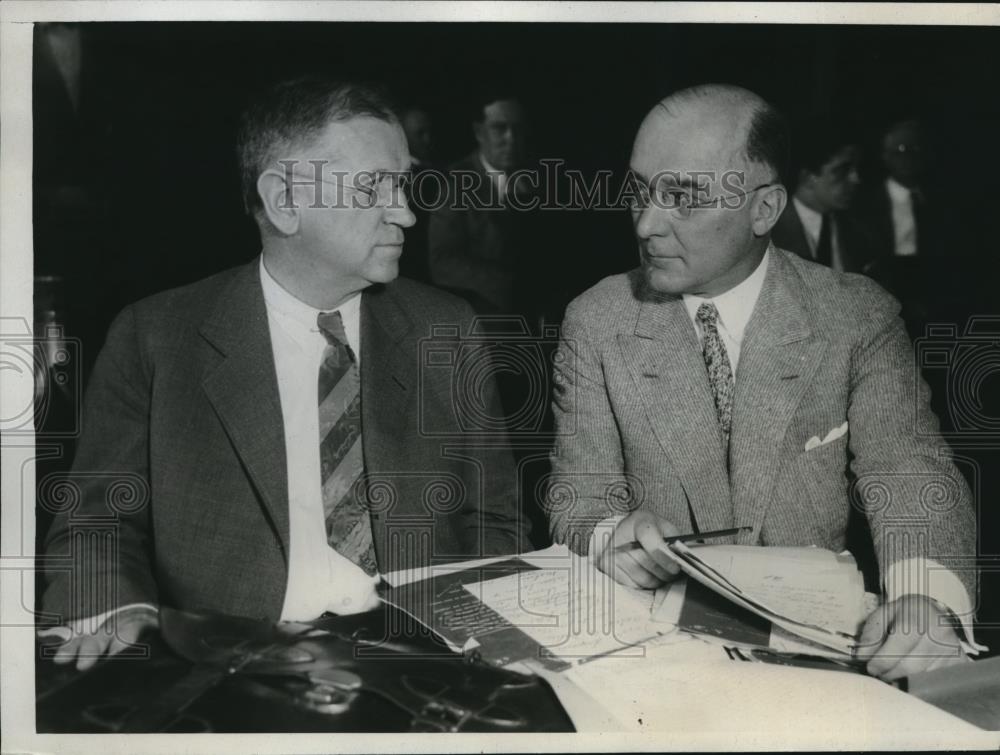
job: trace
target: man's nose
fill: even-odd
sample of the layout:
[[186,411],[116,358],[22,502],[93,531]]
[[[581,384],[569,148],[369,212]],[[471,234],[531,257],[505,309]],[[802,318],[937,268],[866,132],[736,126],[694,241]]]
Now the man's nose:
[[671,231],[667,209],[657,207],[650,202],[646,207],[638,211],[638,215],[633,214],[635,233],[639,239],[644,240],[657,235],[668,235]]
[[408,199],[405,193],[401,191],[386,207],[386,222],[405,228],[413,226],[416,221],[415,215],[410,208]]

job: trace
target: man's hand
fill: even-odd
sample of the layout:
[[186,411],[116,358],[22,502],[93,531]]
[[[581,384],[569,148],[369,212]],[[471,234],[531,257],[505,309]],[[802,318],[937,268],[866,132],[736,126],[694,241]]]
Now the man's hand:
[[[611,538],[597,562],[598,568],[619,583],[631,587],[653,589],[675,578],[680,570],[676,563],[659,550],[664,537],[682,534],[670,522],[652,512],[638,510],[632,512],[618,523]],[[637,548],[618,550],[618,546],[623,546],[637,540],[641,547]]]
[[158,614],[145,605],[124,609],[110,616],[96,631],[79,633],[74,633],[58,650],[53,659],[56,664],[66,664],[76,660],[76,668],[82,671],[90,668],[104,655],[115,655],[136,642],[143,631],[148,627],[159,628]]
[[915,673],[967,661],[954,628],[940,619],[948,614],[937,604],[926,596],[906,595],[877,609],[868,618],[863,629],[857,651],[857,658],[868,661],[867,672],[889,682]]

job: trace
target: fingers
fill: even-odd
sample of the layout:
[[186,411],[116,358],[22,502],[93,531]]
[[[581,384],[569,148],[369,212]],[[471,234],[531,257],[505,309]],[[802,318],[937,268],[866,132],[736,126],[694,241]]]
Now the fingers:
[[654,589],[666,581],[655,572],[656,565],[642,550],[634,550],[618,554],[616,558],[619,566],[623,569],[638,586],[644,589]]
[[856,657],[862,660],[867,660],[873,657],[880,647],[885,639],[887,623],[886,611],[884,607],[880,607],[870,614],[863,628],[856,650]]
[[[890,681],[931,669],[962,662],[964,657],[958,637],[951,626],[939,626],[937,620],[941,612],[926,601],[903,598],[872,615],[865,626],[857,656],[869,659],[866,669],[869,674]],[[926,614],[929,607],[934,609],[930,615]]]
[[76,661],[77,669],[83,671],[93,667],[105,654],[114,655],[133,645],[147,627],[158,625],[157,614],[144,610],[132,612],[127,611],[112,617],[99,628],[95,630],[72,635],[57,649],[53,659],[54,663],[62,665]]
[[678,528],[673,523],[666,519],[658,516],[657,521],[661,537],[671,537],[678,536],[682,534]]
[[911,634],[901,634],[890,630],[885,640],[870,659],[866,667],[868,674],[888,680],[893,680],[905,676],[920,665],[919,660],[914,657],[918,636]]
[[80,642],[77,653],[77,662],[76,666],[78,670],[83,671],[88,669],[95,665],[99,659],[103,656],[111,640],[111,636],[101,633],[84,635],[80,637]]
[[666,582],[671,580],[677,575],[679,568],[671,561],[658,552],[649,553],[641,549],[636,549],[627,553],[634,560],[647,572],[657,579],[658,583]]
[[107,648],[107,655],[115,655],[127,648],[134,645],[145,628],[155,625],[155,619],[147,615],[130,616],[123,620],[119,620],[114,628],[113,636]]
[[635,537],[642,547],[642,550],[632,551],[633,555],[646,570],[658,577],[661,582],[670,580],[677,576],[680,569],[674,560],[663,551],[663,529],[676,530],[667,520],[659,519],[637,523],[634,530]]
[[64,641],[62,645],[58,648],[53,658],[54,663],[62,665],[70,662],[76,659],[82,639],[82,636],[71,636],[68,640]]

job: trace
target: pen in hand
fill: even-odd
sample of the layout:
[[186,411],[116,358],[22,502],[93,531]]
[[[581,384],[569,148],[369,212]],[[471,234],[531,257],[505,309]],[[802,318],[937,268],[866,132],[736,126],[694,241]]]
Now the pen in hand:
[[[748,531],[752,529],[750,526],[742,526],[732,528],[699,533],[691,533],[680,535],[664,537],[662,541],[666,544],[677,542],[686,542],[735,535],[743,531]],[[619,545],[615,547],[615,552],[624,552],[642,548],[641,544],[637,541],[631,541]]]

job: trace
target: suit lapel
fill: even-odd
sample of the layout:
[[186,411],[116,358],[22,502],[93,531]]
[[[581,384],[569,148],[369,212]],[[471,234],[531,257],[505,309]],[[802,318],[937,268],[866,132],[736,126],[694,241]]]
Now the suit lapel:
[[783,214],[787,216],[787,224],[789,237],[791,240],[791,244],[789,248],[802,258],[809,260],[813,259],[809,242],[807,238],[803,224],[796,208],[791,201]]
[[700,531],[731,527],[732,518],[729,488],[716,410],[708,383],[706,370],[693,325],[680,298],[665,297],[658,300],[640,302],[634,333],[619,335],[620,349],[654,433],[680,481]]
[[220,360],[207,370],[203,385],[206,394],[265,506],[287,554],[289,546],[286,455],[281,407],[266,310],[259,275],[259,259],[237,271],[213,312],[202,324],[200,334],[220,352]]
[[799,298],[804,285],[780,251],[772,250],[764,284],[746,331],[737,370],[730,454],[731,465],[730,474],[735,524],[753,526],[753,533],[742,533],[738,542],[753,543],[759,538],[759,531],[771,498],[787,427],[821,360],[826,344],[811,333],[808,311]]

